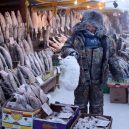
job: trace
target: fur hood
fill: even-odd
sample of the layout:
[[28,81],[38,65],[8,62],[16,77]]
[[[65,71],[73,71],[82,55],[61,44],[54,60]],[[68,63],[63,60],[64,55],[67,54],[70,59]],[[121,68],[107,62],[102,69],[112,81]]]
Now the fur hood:
[[83,17],[81,21],[81,22],[78,23],[74,26],[73,31],[73,32],[85,30],[85,28],[86,24],[90,23],[91,24],[95,27],[97,28],[95,35],[98,37],[102,37],[102,36],[106,35],[106,30],[104,25],[103,14],[95,10],[88,10],[90,11],[86,11],[83,15]]

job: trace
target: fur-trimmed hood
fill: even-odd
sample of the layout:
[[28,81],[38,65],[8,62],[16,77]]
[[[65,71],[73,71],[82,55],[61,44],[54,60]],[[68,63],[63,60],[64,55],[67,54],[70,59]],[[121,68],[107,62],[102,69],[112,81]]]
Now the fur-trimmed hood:
[[73,31],[74,32],[79,31],[86,30],[86,24],[90,24],[89,23],[93,25],[93,26],[97,28],[95,35],[98,37],[101,37],[106,34],[106,31],[103,18],[103,14],[102,13],[95,10],[89,10],[85,12],[84,11],[83,17],[81,21],[81,22],[78,23],[74,26]]

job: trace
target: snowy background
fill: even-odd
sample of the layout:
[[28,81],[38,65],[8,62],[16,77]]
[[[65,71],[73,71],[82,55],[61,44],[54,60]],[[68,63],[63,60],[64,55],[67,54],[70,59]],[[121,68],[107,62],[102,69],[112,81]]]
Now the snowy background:
[[113,3],[113,1],[116,1],[118,3],[118,7],[116,8],[123,10],[128,10],[129,12],[129,0],[97,0],[99,1],[106,2],[106,7],[110,7],[114,8]]

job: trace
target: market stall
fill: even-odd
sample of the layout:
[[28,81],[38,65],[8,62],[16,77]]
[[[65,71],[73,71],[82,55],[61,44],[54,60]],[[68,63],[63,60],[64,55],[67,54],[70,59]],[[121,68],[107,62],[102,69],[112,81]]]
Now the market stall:
[[[94,9],[98,10],[104,13],[104,20],[105,28],[109,37],[112,39],[116,58],[118,61],[118,63],[121,67],[123,77],[128,76],[129,74],[129,66],[128,62],[129,51],[128,49],[129,45],[128,38],[129,40],[129,35],[123,34],[122,27],[119,23],[120,23],[120,13],[122,16],[122,11],[115,9],[105,9],[105,2],[94,1],[76,0],[66,0],[58,1],[54,0],[50,1],[46,0],[21,0],[12,2],[4,0],[0,2],[0,7],[3,7],[0,10],[0,94],[0,111],[2,114],[2,123],[3,129],[9,128],[20,129],[44,129],[48,128],[57,129],[78,129],[95,128],[112,129],[112,117],[108,116],[87,114],[80,114],[80,110],[78,106],[71,104],[57,102],[54,104],[50,104],[52,96],[62,90],[58,84],[61,78],[58,77],[62,76],[67,74],[60,71],[64,68],[57,66],[63,62],[60,61],[61,50],[64,45],[73,32],[74,28],[81,20],[85,10]],[[127,104],[127,95],[128,81],[127,83],[126,92],[124,87],[123,91],[125,96],[126,102]],[[68,87],[67,98],[70,99],[68,95],[71,89]],[[60,99],[64,98],[65,93],[62,93]],[[70,75],[69,78],[71,80],[74,78]],[[71,72],[75,73],[71,66]],[[76,80],[71,83],[75,84]],[[115,86],[118,81],[113,84]],[[84,68],[85,72],[88,69]],[[73,63],[76,65],[77,61]],[[112,60],[111,65],[114,64]],[[116,72],[114,66],[114,71]],[[96,58],[98,57],[94,55]],[[113,82],[113,78],[111,81]],[[73,89],[76,87],[72,87]],[[115,89],[115,87],[111,87]]]

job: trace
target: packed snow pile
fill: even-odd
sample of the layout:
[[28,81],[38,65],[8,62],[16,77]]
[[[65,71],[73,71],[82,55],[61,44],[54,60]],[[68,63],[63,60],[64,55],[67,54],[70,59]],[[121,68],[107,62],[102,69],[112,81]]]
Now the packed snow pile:
[[62,103],[69,104],[74,104],[74,99],[72,99],[68,97],[72,96],[72,98],[74,98],[74,90],[77,88],[79,80],[80,72],[80,67],[75,57],[73,56],[67,56],[67,57],[61,60],[60,62],[60,66],[61,72],[59,78],[59,88],[56,88],[54,92],[50,93],[50,94],[49,98],[51,103],[55,103],[55,101]]

